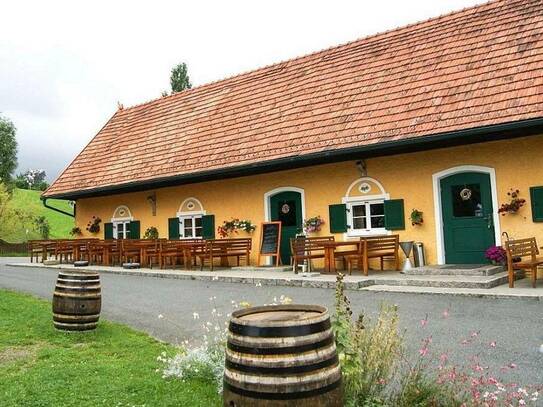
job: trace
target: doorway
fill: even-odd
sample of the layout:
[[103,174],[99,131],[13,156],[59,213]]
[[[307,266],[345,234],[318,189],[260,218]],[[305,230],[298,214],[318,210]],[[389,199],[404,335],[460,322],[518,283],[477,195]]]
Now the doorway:
[[493,202],[491,178],[488,173],[469,171],[452,174],[440,179],[441,216],[443,231],[443,240],[445,263],[450,264],[483,264],[488,263],[484,256],[486,249],[495,244],[495,210]]
[[282,265],[289,265],[291,256],[290,247],[290,239],[295,237],[296,234],[302,230],[303,216],[303,191],[297,190],[290,190],[282,189],[281,191],[275,190],[267,194],[268,204],[268,211],[267,218],[272,221],[280,221],[282,224],[281,233],[280,254]]

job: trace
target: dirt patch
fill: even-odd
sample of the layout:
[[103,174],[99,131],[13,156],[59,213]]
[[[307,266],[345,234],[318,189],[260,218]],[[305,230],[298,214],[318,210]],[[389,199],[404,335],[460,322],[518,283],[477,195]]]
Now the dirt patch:
[[4,349],[0,351],[0,365],[6,364],[14,362],[25,359],[32,359],[36,356],[37,350],[42,346],[38,345],[30,345],[25,347],[9,347]]

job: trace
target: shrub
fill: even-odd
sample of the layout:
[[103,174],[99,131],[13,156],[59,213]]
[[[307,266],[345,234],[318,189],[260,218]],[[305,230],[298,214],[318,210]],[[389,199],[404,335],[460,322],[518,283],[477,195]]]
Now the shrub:
[[42,239],[48,239],[50,235],[50,226],[49,222],[45,216],[39,216],[35,218],[34,218],[33,222],[36,229]]
[[349,301],[344,292],[343,275],[339,274],[337,279],[336,290],[336,312],[333,318],[333,325],[336,336],[336,342],[344,380],[344,384],[346,404],[351,406],[378,405],[385,396],[386,385],[390,382],[402,348],[402,336],[398,329],[398,314],[396,306],[382,304],[377,321],[372,324],[370,320],[365,321],[362,314],[355,323],[352,319],[352,314]]

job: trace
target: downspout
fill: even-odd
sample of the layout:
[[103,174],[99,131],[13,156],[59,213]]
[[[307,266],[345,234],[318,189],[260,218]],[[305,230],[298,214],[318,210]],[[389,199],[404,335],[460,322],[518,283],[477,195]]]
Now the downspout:
[[47,203],[47,199],[49,198],[40,197],[40,198],[42,202],[43,206],[47,208],[65,215],[75,218],[75,206],[74,209],[74,213],[72,213],[66,212],[60,209],[50,206]]

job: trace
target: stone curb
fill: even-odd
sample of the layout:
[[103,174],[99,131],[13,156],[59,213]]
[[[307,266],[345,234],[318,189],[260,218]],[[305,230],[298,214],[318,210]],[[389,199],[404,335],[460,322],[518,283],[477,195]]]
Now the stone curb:
[[[435,287],[433,282],[429,285],[414,285],[415,281],[402,282],[402,284],[392,284],[396,280],[386,279],[366,279],[362,281],[353,281],[345,280],[345,289],[353,291],[380,292],[407,294],[446,295],[485,298],[506,299],[521,299],[543,301],[543,295],[510,294],[491,292],[482,292],[479,290],[491,288],[484,284],[485,288],[461,287],[446,287],[449,282],[442,282],[442,287]],[[184,280],[215,281],[228,283],[257,284],[272,286],[282,286],[329,289],[335,289],[335,281],[295,277],[289,278],[278,278],[227,276],[222,275],[200,274],[193,272],[186,274],[164,271],[153,271],[149,269],[127,270],[92,268],[86,270],[103,273]],[[30,267],[72,271],[75,267],[63,265],[38,265],[31,263],[9,263],[5,266],[14,267]],[[440,291],[439,288],[447,288],[447,291]]]

